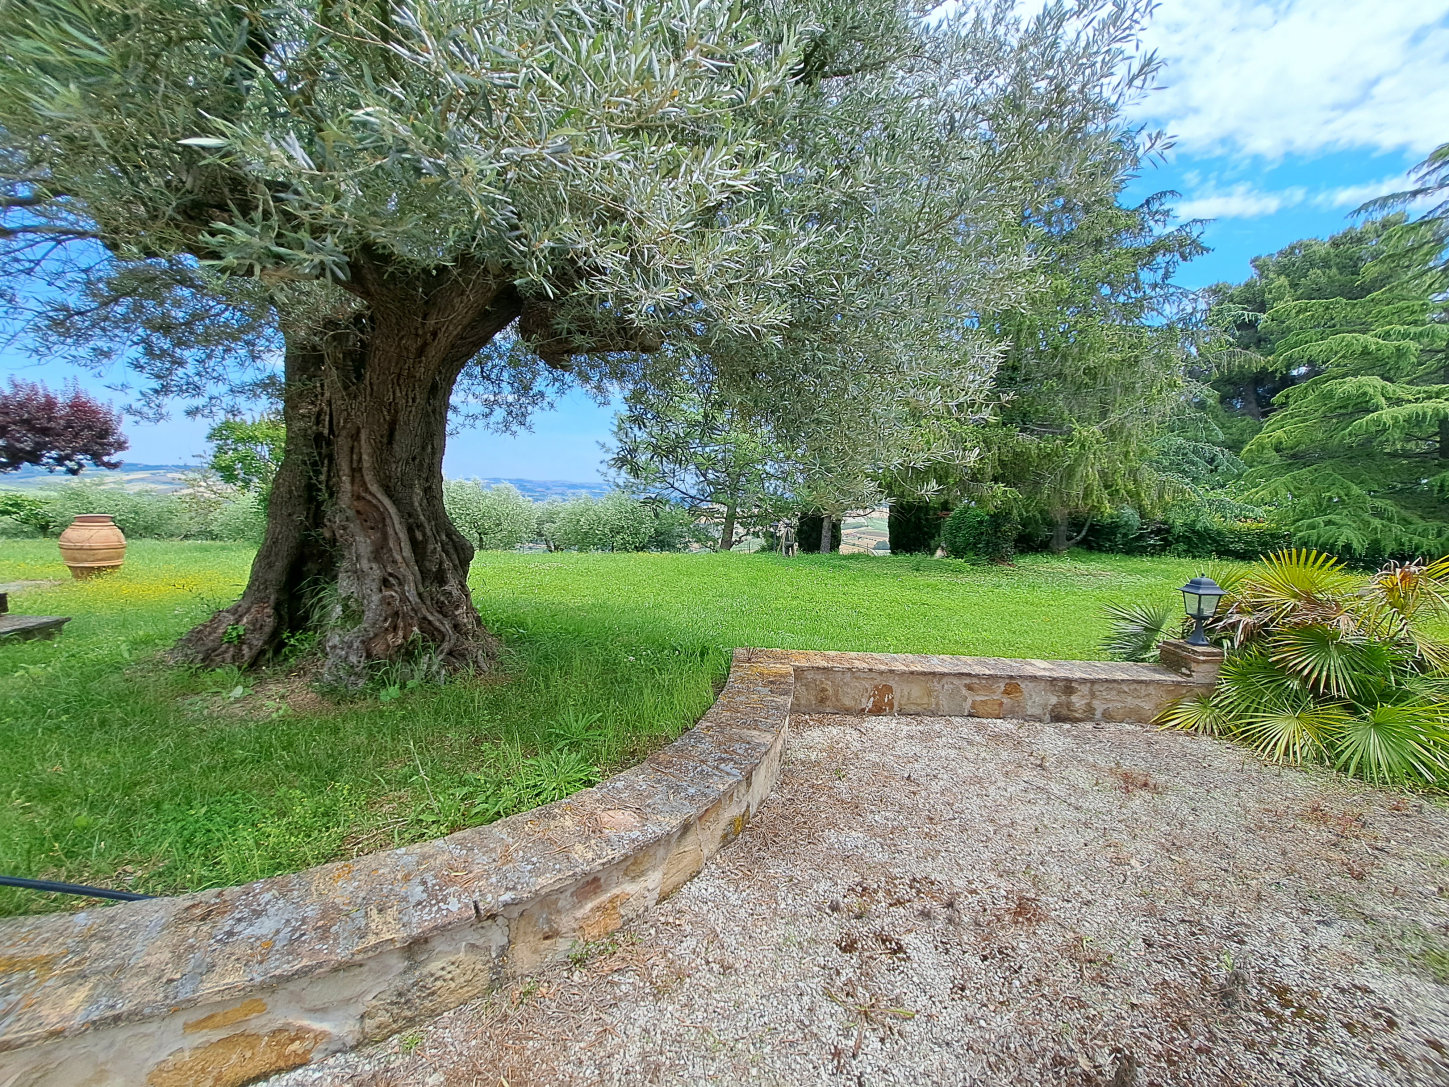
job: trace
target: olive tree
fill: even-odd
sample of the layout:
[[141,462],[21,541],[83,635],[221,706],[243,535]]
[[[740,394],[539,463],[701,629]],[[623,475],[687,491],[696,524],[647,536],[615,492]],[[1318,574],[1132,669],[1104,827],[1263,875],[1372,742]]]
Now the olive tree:
[[443,485],[444,503],[451,522],[478,550],[510,550],[532,541],[537,533],[538,514],[536,505],[511,485],[502,483],[486,488],[479,479],[446,481]]
[[[329,678],[354,683],[370,664],[424,645],[448,667],[483,666],[494,651],[465,584],[473,547],[447,520],[440,473],[450,406],[466,374],[486,405],[512,387],[546,398],[561,374],[596,388],[668,380],[668,341],[711,352],[735,385],[828,392],[849,355],[955,389],[954,371],[932,365],[978,312],[1006,307],[1028,260],[1000,231],[1040,180],[1091,169],[1082,135],[1114,121],[1116,100],[1151,67],[1132,60],[1134,36],[1148,0],[1077,0],[1024,20],[1003,0],[923,20],[905,0],[824,0],[718,5],[695,0],[522,0],[502,6],[477,0],[240,4],[227,0],[0,0],[0,239],[29,248],[79,238],[104,248],[103,275],[138,277],[143,293],[209,314],[201,370],[220,379],[238,355],[222,334],[227,326],[270,329],[280,356],[268,380],[282,399],[287,441],[268,501],[268,527],[243,596],[185,637],[178,652],[199,663],[248,665],[266,656],[291,631],[322,622]],[[178,388],[193,356],[141,351]],[[147,334],[170,344],[186,337],[164,321],[150,321]],[[320,617],[307,587],[335,586]]]

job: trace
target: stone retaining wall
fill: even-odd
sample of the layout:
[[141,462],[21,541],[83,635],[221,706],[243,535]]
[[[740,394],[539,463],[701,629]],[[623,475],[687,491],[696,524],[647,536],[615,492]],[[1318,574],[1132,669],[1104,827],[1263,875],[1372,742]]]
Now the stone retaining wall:
[[599,939],[675,890],[744,827],[777,779],[794,682],[788,663],[738,656],[724,692],[697,726],[644,763],[557,803],[431,842],[226,889],[73,913],[0,921],[0,1086],[81,1087],[117,1084],[157,1087],[234,1087],[430,1017],[567,954],[576,943]]
[[235,1087],[427,1019],[562,957],[579,943],[599,939],[670,894],[743,829],[778,777],[790,711],[1001,716],[1054,720],[1148,721],[1168,700],[1200,687],[1200,682],[1154,666],[893,655],[740,650],[720,698],[695,728],[642,764],[561,802],[426,843],[225,889],[99,909],[0,921],[0,1087]]
[[960,716],[1071,722],[1081,721],[1152,722],[1169,702],[1210,685],[1216,674],[1186,675],[1152,664],[857,653],[791,652],[775,652],[775,658],[789,661],[795,675],[795,712]]

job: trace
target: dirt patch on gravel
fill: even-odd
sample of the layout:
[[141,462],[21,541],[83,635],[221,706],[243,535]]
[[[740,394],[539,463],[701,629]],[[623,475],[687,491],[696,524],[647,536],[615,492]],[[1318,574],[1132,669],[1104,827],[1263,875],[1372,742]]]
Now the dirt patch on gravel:
[[1135,726],[1022,723],[974,719],[795,717],[780,787],[742,838],[642,923],[576,953],[571,963],[386,1042],[276,1078],[272,1087],[344,1084],[360,1087],[523,1087],[562,1084],[977,1085],[1352,1085],[1449,1084],[1449,814],[1418,800],[1322,776],[1265,768],[1227,744]]

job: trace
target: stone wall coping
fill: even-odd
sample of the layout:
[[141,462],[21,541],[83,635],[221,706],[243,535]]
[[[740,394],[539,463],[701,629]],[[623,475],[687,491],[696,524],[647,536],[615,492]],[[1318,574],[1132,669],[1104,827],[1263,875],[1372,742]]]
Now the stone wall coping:
[[580,883],[595,873],[619,865],[708,811],[782,742],[794,683],[788,664],[738,653],[725,689],[697,726],[641,764],[566,799],[443,838],[236,886],[97,909],[0,920],[0,1054],[51,1039],[234,999],[422,941],[458,925],[473,925]]
[[1009,679],[1034,678],[1073,681],[1103,681],[1153,684],[1181,681],[1178,674],[1157,664],[1126,662],[1074,661],[938,655],[782,650],[756,650],[757,659],[787,660],[793,668],[934,674],[965,677],[976,676]]

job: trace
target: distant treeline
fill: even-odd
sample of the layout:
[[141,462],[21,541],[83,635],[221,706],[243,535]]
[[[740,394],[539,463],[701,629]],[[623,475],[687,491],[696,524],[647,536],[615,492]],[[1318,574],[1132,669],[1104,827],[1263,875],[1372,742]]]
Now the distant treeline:
[[[480,550],[505,550],[534,544],[552,550],[629,551],[674,551],[687,549],[707,534],[681,506],[655,500],[640,500],[621,493],[534,502],[508,483],[490,486],[475,480],[455,480],[444,483],[444,497],[450,520]],[[110,513],[128,538],[217,540],[259,543],[265,527],[266,489],[247,489],[210,480],[202,473],[182,490],[125,488],[102,478],[61,482],[52,486],[0,491],[0,537],[56,536],[80,513]]]

